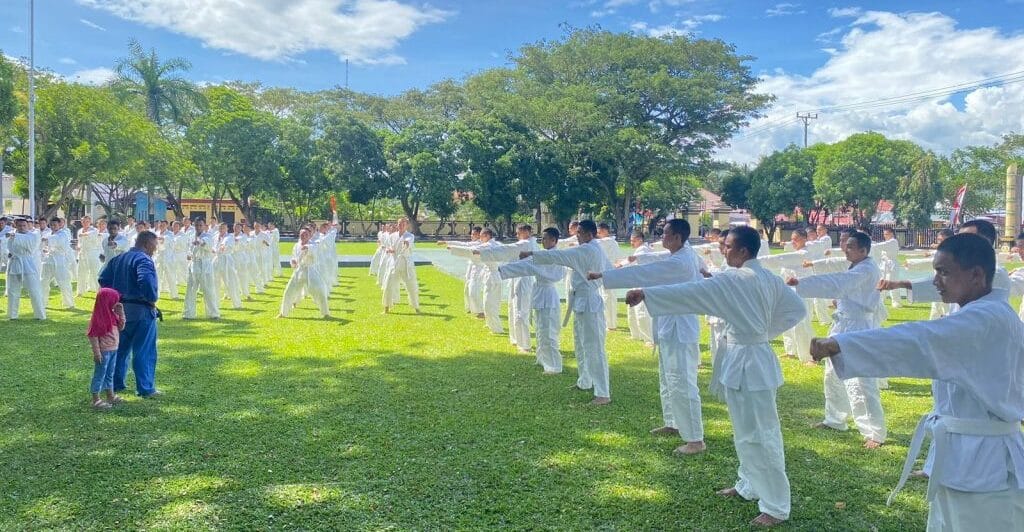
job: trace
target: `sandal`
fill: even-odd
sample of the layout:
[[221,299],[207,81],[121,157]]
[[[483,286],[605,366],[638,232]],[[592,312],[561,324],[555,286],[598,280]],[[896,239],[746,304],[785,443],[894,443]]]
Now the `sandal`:
[[93,409],[100,410],[108,410],[112,408],[111,404],[106,402],[101,399],[96,399],[98,400],[93,401],[91,405]]
[[115,405],[120,404],[125,402],[124,398],[118,395],[114,395],[113,398],[109,399],[107,402],[112,405]]

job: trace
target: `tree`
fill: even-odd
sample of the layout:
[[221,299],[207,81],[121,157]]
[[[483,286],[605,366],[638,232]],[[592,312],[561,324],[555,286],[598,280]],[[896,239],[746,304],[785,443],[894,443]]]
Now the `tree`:
[[749,173],[741,171],[737,171],[728,174],[721,180],[720,194],[723,202],[732,207],[738,209],[748,209],[747,195],[751,185]]
[[942,183],[947,194],[946,201],[952,203],[951,194],[966,184],[968,188],[962,207],[962,214],[967,217],[981,215],[995,208],[1001,208],[1005,203],[1005,174],[1007,165],[1015,162],[1024,167],[1024,135],[1011,134],[1005,136],[1000,143],[990,146],[967,146],[956,150],[947,158],[942,160],[940,171]]
[[5,165],[6,150],[9,146],[9,140],[12,135],[14,121],[18,114],[18,104],[15,92],[15,69],[0,52],[0,173],[1,175]]
[[817,161],[814,177],[815,195],[822,206],[831,210],[850,209],[856,221],[873,216],[880,199],[894,199],[899,180],[910,174],[912,163],[920,157],[921,149],[910,141],[891,140],[878,133],[869,132],[852,135],[846,139],[831,145],[819,144],[810,148]]
[[[170,126],[186,126],[206,105],[200,89],[179,74],[191,70],[191,65],[186,59],[175,57],[162,62],[153,48],[146,52],[137,40],[133,39],[129,42],[129,56],[118,61],[115,67],[116,78],[112,83],[113,89],[127,101],[133,101],[141,104],[150,120],[159,127]],[[174,195],[174,190],[179,188],[172,182],[165,179],[157,182],[178,216],[183,217],[179,196]]]
[[187,137],[193,148],[195,161],[209,187],[213,190],[213,199],[218,200],[221,194],[227,194],[248,220],[255,220],[254,199],[257,195],[271,191],[275,182],[281,178],[280,153],[278,149],[280,138],[280,129],[276,118],[269,113],[258,111],[253,108],[252,101],[236,92],[222,87],[209,88],[207,96],[210,103],[209,112],[196,119],[188,129]]
[[910,173],[900,179],[894,198],[894,212],[898,219],[905,221],[908,227],[916,229],[928,229],[931,225],[931,215],[937,202],[941,199],[943,190],[939,174],[940,162],[933,152],[924,152],[912,163]]
[[776,215],[781,214],[791,214],[798,206],[805,214],[813,204],[814,187],[813,182],[816,165],[814,152],[791,145],[784,150],[774,153],[762,159],[750,175],[750,186],[746,197],[750,212],[765,226],[769,240],[773,238],[776,226]]
[[624,226],[628,212],[644,182],[666,173],[696,175],[715,149],[722,146],[734,132],[762,109],[772,98],[752,92],[756,82],[747,69],[748,57],[736,55],[733,47],[717,40],[696,39],[678,34],[659,38],[589,29],[572,31],[563,40],[542,42],[523,47],[515,59],[515,72],[505,76],[505,85],[494,83],[498,90],[510,94],[511,104],[501,106],[523,119],[537,136],[556,144],[571,178],[591,185],[620,226]]
[[387,164],[387,183],[383,191],[385,196],[398,199],[414,233],[421,236],[420,221],[421,207],[425,206],[437,214],[442,220],[451,216],[457,208],[455,201],[456,194],[466,189],[455,154],[455,142],[442,124],[430,121],[423,121],[406,128],[397,134],[385,133],[383,151]]

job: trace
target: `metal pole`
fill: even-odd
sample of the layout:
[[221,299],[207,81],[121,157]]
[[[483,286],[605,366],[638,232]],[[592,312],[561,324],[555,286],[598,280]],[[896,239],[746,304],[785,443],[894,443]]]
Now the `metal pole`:
[[5,213],[5,204],[3,188],[3,172],[6,153],[6,147],[3,147],[0,151],[0,217]]
[[29,195],[29,215],[36,219],[35,173],[35,102],[34,79],[34,0],[29,0],[30,18],[30,40],[29,63],[28,81],[29,85],[28,92],[28,173]]

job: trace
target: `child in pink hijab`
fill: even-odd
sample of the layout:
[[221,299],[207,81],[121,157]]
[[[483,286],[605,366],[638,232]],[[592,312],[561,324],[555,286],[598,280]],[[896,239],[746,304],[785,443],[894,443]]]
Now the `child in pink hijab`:
[[[116,355],[118,349],[120,332],[125,326],[125,316],[119,292],[111,288],[100,288],[97,294],[93,312],[87,333],[93,351],[94,371],[90,388],[92,395],[92,408],[99,410],[108,410],[115,404],[122,402],[122,398],[114,394],[113,383]],[[106,400],[101,399],[100,390],[106,390]]]

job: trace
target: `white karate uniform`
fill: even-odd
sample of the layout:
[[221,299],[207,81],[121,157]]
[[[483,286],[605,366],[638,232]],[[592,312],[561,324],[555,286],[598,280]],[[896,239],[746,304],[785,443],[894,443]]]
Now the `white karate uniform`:
[[377,282],[384,293],[386,285],[387,279],[393,270],[394,258],[393,252],[389,253],[389,251],[393,251],[396,242],[399,236],[397,232],[389,232],[384,235],[383,242],[385,254],[382,257]]
[[762,238],[758,253],[758,258],[766,257],[771,255],[770,246],[770,242],[766,239]]
[[[653,325],[653,320],[649,314],[644,303],[640,303],[639,305],[627,307],[627,312],[628,326],[631,338],[637,340],[650,344],[654,344]],[[632,255],[637,256],[655,253],[651,246],[645,243],[633,251]],[[636,263],[630,263],[623,267],[630,267]]]
[[[111,240],[109,233],[100,233],[101,245],[101,261],[105,264],[111,259],[127,251],[131,246],[128,237],[120,233]],[[100,269],[102,270],[102,265]]]
[[739,479],[734,488],[746,500],[758,500],[760,511],[779,519],[788,519],[791,507],[789,482],[786,476],[782,436],[776,404],[776,391],[783,382],[781,367],[769,344],[771,340],[806,317],[807,306],[780,278],[761,266],[757,259],[750,259],[740,268],[730,269],[708,279],[688,283],[643,289],[650,314],[655,317],[682,314],[704,314],[725,319],[727,346],[715,360],[711,382],[712,392],[724,395],[733,425],[734,442],[739,460]]
[[216,237],[215,244],[216,252],[214,262],[214,269],[216,281],[216,293],[230,299],[234,309],[242,309],[240,290],[234,257],[235,238],[230,232]]
[[[220,317],[219,304],[220,299],[218,294],[215,273],[215,236],[212,230],[200,235],[189,244],[191,260],[189,266],[184,304],[183,319],[193,319],[197,317],[197,303],[198,291],[202,291],[205,309],[205,314],[207,318],[215,319]],[[184,241],[186,235],[182,234],[177,237],[176,242]],[[194,244],[197,239],[199,244]]]
[[240,296],[249,299],[251,295],[250,287],[252,283],[251,276],[253,267],[248,249],[249,241],[248,236],[243,233],[232,234],[234,242],[230,250],[234,265],[234,270],[237,284]]
[[565,249],[535,251],[533,257],[537,265],[560,265],[571,269],[571,285],[567,300],[566,319],[570,310],[574,315],[574,349],[578,365],[577,387],[581,389],[593,389],[595,397],[610,397],[610,388],[607,356],[605,349],[606,327],[603,301],[599,293],[600,281],[588,281],[586,277],[589,272],[602,272],[612,269],[599,244],[593,239],[585,244]]
[[[531,300],[533,294],[534,276],[518,276],[510,279],[508,306],[509,337],[512,344],[523,350],[531,350],[530,328]],[[481,260],[486,264],[491,263],[497,265],[518,260],[520,252],[537,250],[536,241],[532,239],[520,240],[513,244],[498,244],[494,246],[484,246],[479,248]],[[492,270],[490,274],[499,282],[502,278],[498,272]]]
[[[903,278],[903,269],[899,262],[900,243],[895,238],[880,242],[872,243],[871,250],[869,254],[882,268],[883,264],[883,253],[886,258],[892,261],[891,268],[883,268],[883,278],[887,280],[899,280]],[[899,308],[901,296],[904,295],[902,289],[888,291],[888,296],[891,301],[892,308]]]
[[[803,297],[815,297],[839,300],[829,335],[878,328],[878,323],[874,316],[881,298],[876,286],[882,274],[873,260],[867,258],[843,272],[815,275],[802,279],[796,287],[797,293]],[[868,439],[884,444],[887,434],[877,379],[867,378],[853,378],[843,381],[837,376],[830,360],[826,359],[824,377],[825,415],[824,424],[834,429],[844,431],[848,429],[848,420],[852,417],[861,435]]]
[[15,233],[14,238],[6,238],[8,252],[11,256],[8,260],[6,274],[6,281],[8,302],[7,313],[9,319],[16,319],[19,315],[19,303],[23,287],[27,291],[32,305],[34,317],[38,319],[46,319],[46,300],[40,280],[40,273],[36,259],[37,250],[41,247],[40,233],[31,231],[23,234]]
[[529,276],[534,278],[530,303],[533,308],[537,342],[536,359],[546,372],[561,373],[563,368],[562,357],[559,349],[561,322],[561,306],[556,284],[564,278],[564,268],[556,265],[539,266],[531,259],[518,260],[499,266],[499,274],[502,279],[517,279]]
[[[929,317],[930,321],[943,317],[951,313],[950,305],[941,301],[932,301]],[[911,276],[913,268],[926,268],[929,272],[932,271],[933,257],[910,259],[906,260],[907,270],[907,274]]]
[[[814,316],[819,323],[826,325],[832,324],[832,318],[831,299],[817,298],[812,300],[812,305],[814,312]],[[814,244],[816,248],[821,250],[811,260],[819,260],[825,256],[825,252],[832,249],[832,239],[828,234],[812,242],[809,242],[808,245]],[[843,253],[839,250],[840,257]]]
[[485,242],[481,242],[472,248],[458,246],[450,249],[455,256],[465,256],[478,257],[472,252],[480,251],[478,266],[478,283],[482,292],[483,303],[482,310],[484,314],[485,324],[490,331],[496,334],[504,333],[500,315],[500,310],[502,295],[502,288],[501,279],[498,273],[498,266],[497,257],[488,252],[488,258],[485,258],[484,252],[496,251],[500,249],[501,245],[492,239]]
[[293,248],[292,259],[293,271],[283,294],[280,313],[283,317],[287,317],[294,306],[307,294],[314,300],[323,317],[330,317],[329,300],[329,288],[320,271],[316,256],[318,243],[309,242],[306,249],[302,249],[301,240]]
[[[609,329],[617,329],[617,320],[618,302],[616,292],[602,285],[599,291],[604,302],[604,306],[606,326]],[[595,239],[601,247],[608,261],[614,264],[621,257],[621,252],[618,243],[614,237],[609,236],[604,238]]]
[[97,281],[101,265],[100,255],[102,248],[101,236],[97,229],[91,226],[88,230],[83,229],[79,231],[77,236],[79,249],[78,254],[77,280],[76,293],[80,296],[89,291],[97,292],[99,287]]
[[384,235],[387,234],[381,229],[377,234],[377,241],[378,245],[371,259],[369,269],[369,275],[378,277],[382,258],[385,252],[383,242]]
[[928,500],[929,504],[928,530],[957,531],[999,531],[1024,530],[1024,448],[1020,420],[1024,418],[1024,325],[1007,302],[1008,292],[994,288],[991,293],[966,305],[957,312],[940,319],[901,324],[885,329],[835,335],[842,352],[831,358],[840,378],[897,376],[933,379],[934,411],[923,417],[915,432],[897,490],[902,486],[920,449],[925,431],[930,427],[933,434],[934,457],[929,472]]
[[[418,290],[418,282],[414,262],[412,256],[415,243],[415,236],[407,231],[403,234],[394,233],[390,248],[394,252],[389,254],[391,259],[388,263],[388,270],[385,280],[383,299],[383,306],[392,307],[400,301],[400,285],[404,286],[410,306],[415,310],[419,311]],[[329,245],[334,246],[333,240],[329,240]]]
[[274,259],[272,250],[273,240],[271,232],[266,230],[258,232],[256,240],[257,244],[256,248],[259,261],[261,278],[264,286],[272,281],[274,277],[273,264]]
[[172,233],[171,229],[158,234],[158,251],[155,261],[160,291],[169,293],[171,299],[179,299],[179,286],[183,280],[178,276],[180,269],[177,262],[185,257],[179,257],[180,246],[177,241],[184,235]]
[[[811,323],[811,302],[806,299],[807,315],[790,330],[783,335],[783,342],[786,353],[790,355],[796,355],[799,360],[803,362],[812,361],[809,350],[810,342],[814,335]],[[759,258],[762,266],[782,276],[794,276],[799,279],[806,277],[811,273],[802,266],[803,261],[812,259],[808,249],[793,251]]]
[[[659,386],[664,426],[678,429],[680,437],[687,442],[703,441],[703,428],[700,397],[698,385],[698,368],[700,361],[700,331],[697,316],[690,314],[679,314],[654,318],[654,336],[659,352]],[[621,288],[662,286],[695,281],[703,279],[698,264],[702,264],[690,246],[686,245],[681,249],[661,260],[662,254],[649,254],[638,256],[641,265],[604,272],[602,280],[605,288]]]
[[41,275],[41,285],[44,296],[48,295],[51,283],[55,283],[58,287],[61,294],[62,304],[67,309],[75,309],[74,291],[72,285],[72,265],[74,261],[74,253],[71,246],[71,232],[65,227],[46,236],[46,241],[43,245],[45,252],[43,259]]
[[270,250],[272,265],[272,276],[275,277],[281,275],[282,271],[280,253],[280,231],[275,227],[270,231],[271,241]]

